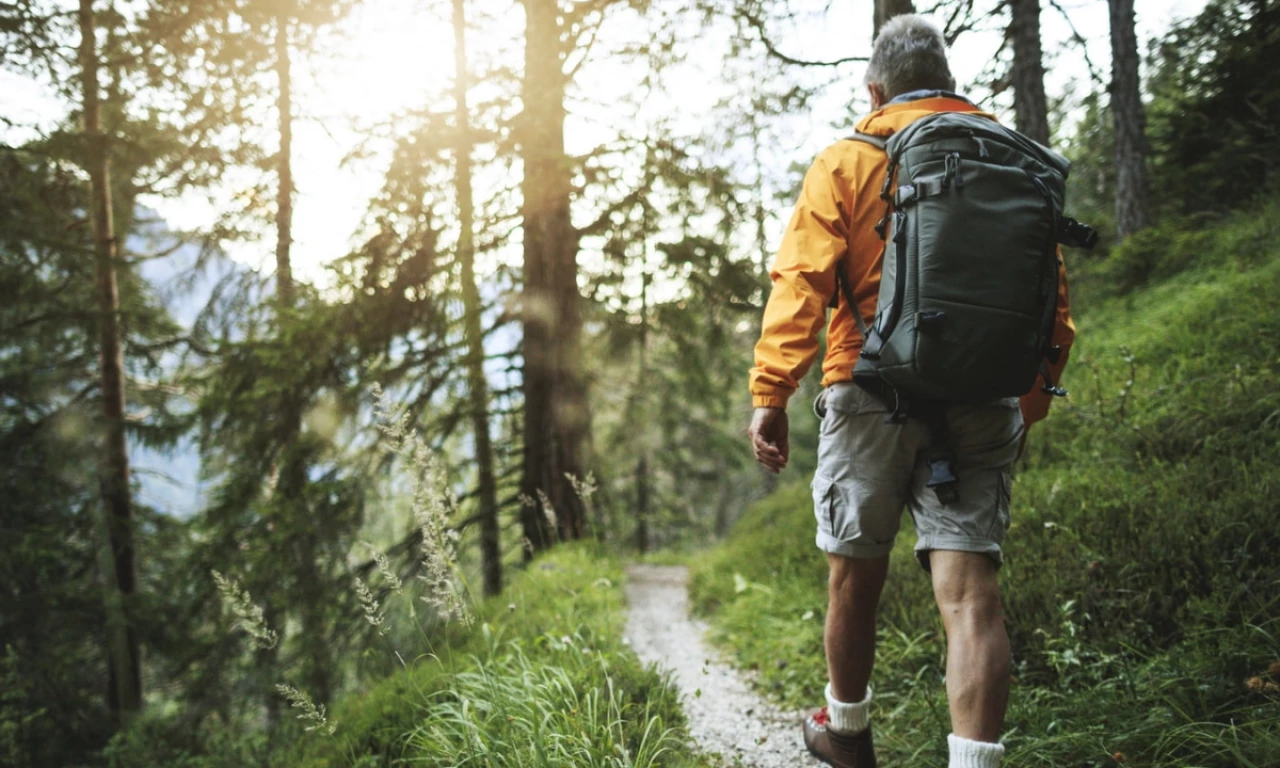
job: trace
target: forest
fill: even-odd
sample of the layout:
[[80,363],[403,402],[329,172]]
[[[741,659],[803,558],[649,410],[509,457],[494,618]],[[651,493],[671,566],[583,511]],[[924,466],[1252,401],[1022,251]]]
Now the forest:
[[[0,766],[124,768],[266,766],[734,766],[700,743],[673,675],[639,658],[624,632],[631,565],[687,567],[689,600],[715,649],[777,707],[799,707],[821,689],[825,561],[812,544],[816,375],[794,397],[790,467],[774,476],[751,459],[747,380],[778,243],[810,161],[871,109],[862,78],[877,30],[895,14],[926,13],[945,31],[960,92],[1010,126],[1071,159],[1067,207],[1102,233],[1098,248],[1065,254],[1080,341],[1064,384],[1072,393],[1030,437],[1016,468],[1008,566],[1001,572],[1016,666],[1006,765],[1280,767],[1280,391],[1280,187],[1279,7],[1271,0],[425,0],[0,0]],[[894,560],[881,637],[884,764],[945,764],[942,634],[924,581],[906,548]]]

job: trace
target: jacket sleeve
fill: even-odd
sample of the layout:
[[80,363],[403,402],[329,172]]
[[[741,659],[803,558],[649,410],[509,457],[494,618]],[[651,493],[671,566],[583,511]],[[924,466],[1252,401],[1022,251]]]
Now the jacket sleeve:
[[785,407],[789,398],[812,365],[819,349],[818,336],[826,318],[826,308],[836,289],[835,269],[847,249],[848,219],[840,204],[833,182],[833,170],[820,155],[807,172],[798,201],[786,230],[771,272],[772,287],[764,312],[761,336],[755,347],[754,364],[748,379],[754,407]]
[[[1065,264],[1059,248],[1059,277],[1056,316],[1052,339],[1052,345],[1061,349],[1057,359],[1050,362],[1049,368],[1055,384],[1060,383],[1075,337],[1075,326],[1070,315],[1069,294]],[[1043,419],[1047,416],[1053,397],[1041,391],[1045,380],[1039,375],[1032,390],[1021,398],[1021,408],[1024,424],[1028,426]]]

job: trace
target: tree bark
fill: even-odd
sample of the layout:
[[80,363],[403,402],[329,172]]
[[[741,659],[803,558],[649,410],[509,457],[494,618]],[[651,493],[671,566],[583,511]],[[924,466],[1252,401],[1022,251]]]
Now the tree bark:
[[771,284],[771,263],[773,256],[766,230],[766,206],[761,149],[760,129],[754,112],[750,118],[753,166],[755,171],[754,198],[753,212],[755,247],[759,260],[760,273],[764,287],[764,301],[767,302]]
[[124,718],[141,711],[143,702],[139,643],[128,616],[128,600],[136,590],[136,566],[133,538],[129,459],[125,431],[125,376],[119,322],[119,299],[116,273],[118,258],[111,197],[109,150],[100,124],[99,61],[96,43],[96,20],[91,0],[80,0],[78,13],[83,111],[83,132],[86,143],[86,167],[91,183],[90,213],[95,267],[95,280],[99,317],[100,377],[104,426],[100,482],[102,505],[96,524],[98,535],[99,568],[103,586],[109,660],[110,692],[109,698],[111,710]]
[[1040,23],[1040,0],[1010,0],[1011,17],[1010,34],[1013,50],[1013,75],[1015,118],[1017,130],[1042,145],[1049,145],[1048,108],[1044,85]]
[[[274,495],[281,500],[276,509],[287,509],[286,518],[277,520],[276,524],[295,528],[296,533],[288,548],[294,567],[295,588],[290,605],[280,612],[286,615],[292,607],[300,614],[299,646],[303,660],[301,674],[311,696],[318,704],[328,704],[332,695],[334,662],[330,650],[324,574],[318,561],[321,535],[310,523],[311,512],[307,497],[310,457],[303,428],[303,401],[292,396],[284,406],[282,434],[285,440],[280,455],[279,484]],[[289,32],[295,10],[292,2],[281,2],[275,17],[274,53],[277,82],[277,109],[279,152],[277,159],[276,272],[276,293],[281,325],[285,322],[284,312],[295,305],[296,293],[291,263],[293,196],[292,165],[292,82]],[[280,699],[275,693],[273,676],[264,677],[269,722],[279,718]],[[270,668],[278,664],[278,652],[263,655],[262,663]]]
[[[650,501],[649,468],[647,442],[643,436],[640,440],[639,453],[635,471],[636,495],[636,547],[640,554],[647,553],[649,546]],[[641,317],[638,354],[637,388],[641,418],[646,426],[648,422],[647,408],[648,402],[648,391],[647,387],[648,369],[647,347],[648,341],[648,293],[650,278],[646,262],[642,276],[641,295]],[[646,204],[645,217],[645,236],[649,236],[648,225],[648,209]],[[644,256],[647,257],[647,244]]]
[[1148,226],[1151,222],[1146,161],[1145,110],[1141,99],[1138,50],[1135,26],[1134,0],[1109,0],[1111,39],[1113,59],[1110,94],[1115,133],[1116,191],[1116,220],[1117,242]]
[[637,461],[635,472],[636,494],[636,525],[635,542],[637,550],[640,554],[645,554],[649,548],[649,522],[650,514],[648,457],[643,451]]
[[884,24],[890,19],[898,15],[916,13],[912,0],[875,0],[874,15],[873,42],[878,36]]
[[550,502],[559,539],[579,539],[585,533],[585,505],[572,488],[567,476],[583,476],[583,451],[589,421],[580,358],[581,323],[577,282],[577,237],[570,220],[571,177],[564,146],[564,74],[562,68],[559,13],[555,0],[526,0],[526,65],[523,89],[524,111],[521,122],[521,154],[524,167],[523,198],[524,273],[523,324],[525,445],[521,489],[527,501],[521,518],[529,553],[553,543],[540,493]]
[[290,307],[293,303],[294,287],[291,266],[291,235],[293,186],[291,167],[292,134],[291,97],[291,62],[288,35],[290,14],[283,4],[275,19],[275,65],[278,84],[277,102],[279,143],[279,155],[277,159],[278,181],[276,226],[277,230],[276,267],[277,298],[281,307]]
[[484,369],[484,353],[481,316],[481,303],[475,277],[474,216],[472,181],[472,139],[467,97],[469,86],[467,62],[465,0],[452,0],[455,49],[455,115],[458,144],[456,151],[455,187],[459,216],[460,229],[457,249],[459,262],[467,344],[467,369],[478,478],[478,498],[480,522],[480,540],[484,593],[489,596],[500,594],[502,587],[502,572],[496,479],[489,421],[488,387]]

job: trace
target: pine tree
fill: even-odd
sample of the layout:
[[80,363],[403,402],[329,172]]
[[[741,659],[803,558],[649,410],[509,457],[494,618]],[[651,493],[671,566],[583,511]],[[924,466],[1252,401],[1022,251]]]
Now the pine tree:
[[1009,31],[1013,49],[1012,77],[1014,90],[1015,125],[1019,132],[1044,145],[1049,145],[1048,108],[1044,85],[1040,23],[1040,0],[1010,0],[1011,21]]
[[93,0],[80,0],[79,14],[82,115],[86,170],[92,183],[89,205],[93,242],[99,333],[100,385],[103,410],[101,477],[103,516],[97,528],[99,539],[99,577],[102,581],[106,608],[112,696],[110,702],[113,710],[127,717],[140,711],[143,703],[140,651],[135,628],[131,626],[126,604],[135,593],[136,573],[129,460],[125,432],[125,381],[119,322],[119,299],[116,273],[118,258],[114,211],[111,200],[111,181],[108,143],[101,126],[100,60]]
[[468,99],[469,82],[467,53],[465,0],[453,0],[452,6],[455,47],[455,75],[454,88],[456,141],[454,179],[456,202],[459,213],[459,234],[457,247],[467,348],[466,363],[471,417],[478,479],[477,493],[481,531],[480,543],[485,595],[496,595],[502,590],[502,566],[496,478],[489,420],[489,390],[484,369],[485,355],[481,319],[482,307],[475,274],[474,208],[472,182],[472,130]]
[[1116,224],[1117,240],[1121,241],[1129,235],[1150,225],[1151,220],[1146,161],[1145,111],[1141,97],[1138,50],[1135,27],[1134,0],[1109,0],[1112,55],[1111,110],[1115,127],[1116,199]]
[[[531,551],[546,548],[557,538],[565,540],[582,538],[586,531],[585,507],[568,478],[584,476],[589,419],[581,357],[581,313],[577,265],[578,237],[569,218],[572,187],[564,143],[566,77],[562,65],[562,25],[556,0],[526,0],[525,70],[523,88],[524,112],[520,119],[520,151],[524,169],[523,200],[524,266],[523,320],[524,462],[521,489],[523,499],[522,528]],[[554,532],[547,520],[555,519]]]

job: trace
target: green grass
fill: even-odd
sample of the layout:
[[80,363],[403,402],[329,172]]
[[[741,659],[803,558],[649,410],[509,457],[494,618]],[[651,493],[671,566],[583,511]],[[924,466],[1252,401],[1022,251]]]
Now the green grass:
[[[229,768],[252,765],[294,768],[379,768],[395,766],[502,768],[694,768],[710,765],[691,746],[676,690],[664,674],[643,665],[621,641],[625,615],[621,589],[623,574],[617,558],[591,545],[561,545],[517,574],[500,597],[482,602],[470,628],[457,623],[416,633],[392,630],[385,647],[366,649],[365,654],[386,654],[404,659],[401,670],[340,701],[328,718],[337,727],[332,735],[289,727],[280,729],[273,744],[265,732],[252,736],[211,731],[202,740],[209,746],[198,754],[180,753],[166,742],[165,732],[140,724],[114,745],[108,761],[112,768]],[[388,609],[402,614],[401,623],[414,623],[408,610]]]
[[[1002,581],[1015,655],[1015,687],[1005,735],[1009,766],[1115,766],[1118,752],[1129,766],[1277,767],[1280,759],[1280,607],[1280,311],[1280,250],[1274,237],[1275,205],[1207,227],[1180,222],[1163,227],[1080,269],[1080,338],[1065,382],[1074,395],[1033,433],[1028,455],[1019,467]],[[814,546],[809,489],[795,486],[750,509],[731,539],[695,566],[691,587],[695,607],[713,617],[714,636],[746,666],[759,670],[763,689],[790,705],[813,704],[825,680],[820,637],[825,604],[825,562]],[[884,601],[876,686],[877,737],[887,764],[943,763],[949,723],[941,684],[945,647],[926,578],[910,556],[911,536],[904,532],[894,555]]]
[[493,768],[575,765],[603,768],[658,768],[702,765],[691,751],[676,692],[663,675],[642,665],[620,640],[625,613],[620,589],[623,576],[617,561],[590,547],[565,545],[542,558],[517,577],[499,599],[485,602],[473,630],[456,630],[449,640],[411,662],[407,670],[379,683],[364,695],[346,700],[335,715],[340,727],[334,737],[313,737],[289,766],[483,766]]

